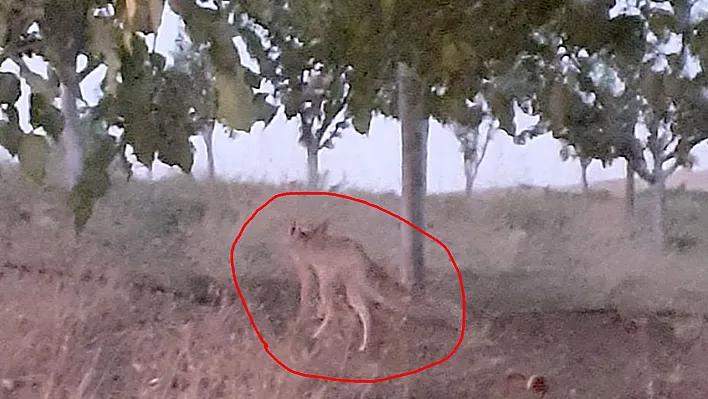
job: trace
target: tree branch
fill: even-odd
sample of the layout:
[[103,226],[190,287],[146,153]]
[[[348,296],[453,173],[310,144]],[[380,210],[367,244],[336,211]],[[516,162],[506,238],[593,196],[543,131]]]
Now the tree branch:
[[481,148],[481,152],[478,158],[477,164],[477,168],[481,164],[485,156],[487,151],[488,145],[491,139],[491,131],[488,130],[487,134],[485,138],[484,143]]
[[324,148],[324,143],[322,143],[322,139],[326,131],[332,123],[335,117],[341,113],[348,103],[346,98],[341,101],[339,108],[337,106],[337,110],[329,115],[325,115],[325,118],[322,124],[315,134],[315,137],[318,143],[318,148],[320,149]]

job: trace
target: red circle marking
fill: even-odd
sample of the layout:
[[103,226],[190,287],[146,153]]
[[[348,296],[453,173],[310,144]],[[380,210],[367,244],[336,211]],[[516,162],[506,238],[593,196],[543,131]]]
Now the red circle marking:
[[[232,274],[236,289],[253,328],[263,345],[266,352],[276,363],[286,370],[296,375],[309,378],[348,383],[378,383],[415,374],[439,365],[451,358],[461,345],[464,339],[466,320],[466,299],[462,276],[460,271],[449,248],[441,241],[402,217],[382,207],[365,200],[338,193],[326,192],[283,192],[273,196],[256,210],[243,225],[231,246],[230,259]],[[254,219],[257,214],[278,198],[288,196],[298,196],[296,195],[315,196],[325,196],[336,197],[353,201],[369,206],[385,213],[412,227],[442,247],[447,254],[457,274],[461,292],[462,312],[462,322],[460,336],[455,346],[448,355],[441,359],[417,369],[377,379],[347,379],[304,373],[288,367],[269,350],[269,346],[259,331],[249,310],[244,296],[237,281],[234,259],[234,251],[237,243],[240,239],[249,223]]]

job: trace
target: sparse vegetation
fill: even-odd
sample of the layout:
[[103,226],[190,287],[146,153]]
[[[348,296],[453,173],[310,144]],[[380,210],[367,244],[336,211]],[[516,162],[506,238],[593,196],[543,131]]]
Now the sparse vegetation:
[[[689,190],[666,191],[667,178],[695,164],[691,150],[706,140],[707,68],[687,68],[706,63],[708,21],[696,12],[698,2],[478,1],[267,1],[121,0],[5,0],[0,5],[0,61],[19,70],[0,73],[0,143],[21,165],[2,170],[0,198],[0,295],[4,320],[0,335],[6,361],[0,371],[0,397],[87,398],[102,397],[311,397],[504,397],[527,394],[579,397],[706,398],[704,325],[708,280],[703,268],[707,195]],[[234,290],[227,254],[236,233],[253,210],[283,187],[253,183],[230,184],[217,181],[212,133],[222,123],[232,132],[250,130],[258,120],[268,125],[280,108],[299,121],[299,143],[306,148],[309,189],[324,188],[317,156],[347,129],[367,134],[374,114],[398,119],[401,129],[401,196],[354,193],[393,210],[442,239],[456,257],[464,281],[459,281],[443,248],[424,244],[424,236],[377,211],[334,198],[284,198],[261,213],[238,244],[235,256],[238,285],[270,351],[295,370],[335,377],[371,379],[413,370],[447,356],[463,331],[443,321],[451,312],[422,308],[428,302],[461,312],[460,283],[467,291],[467,335],[455,358],[421,374],[373,386],[335,384],[291,375],[268,359]],[[294,318],[299,290],[283,252],[287,224],[294,218],[335,221],[331,228],[361,241],[376,262],[397,273],[414,298],[401,321],[372,306],[372,335],[358,354],[358,320],[334,309],[348,305],[331,292],[329,332],[314,343]],[[473,195],[473,183],[490,138],[479,135],[481,122],[506,133],[518,144],[549,132],[564,145],[561,156],[581,159],[583,195],[531,187]],[[426,195],[429,118],[454,127],[463,150],[467,195]],[[210,182],[199,182],[183,176],[155,184],[130,181],[127,145],[150,171],[155,158],[190,175],[195,153],[190,139],[200,133],[206,141]],[[612,193],[589,188],[586,173],[592,159],[608,165],[620,157],[627,162],[626,210]],[[183,40],[172,67],[154,47],[166,4],[184,21]],[[100,66],[106,70],[97,104],[84,102],[80,85]],[[233,41],[238,35],[258,66],[246,68]],[[29,93],[29,132],[20,128],[20,98]],[[516,105],[539,122],[520,130]],[[29,57],[42,58],[47,78],[29,69]],[[634,174],[651,187],[635,197]],[[116,179],[115,166],[124,167],[128,179]],[[647,139],[635,136],[636,127],[647,128]],[[143,34],[155,34],[151,46]],[[117,139],[108,131],[123,130]]]
[[[677,398],[696,398],[708,390],[700,371],[708,358],[700,331],[703,317],[685,319],[708,306],[703,244],[690,247],[651,259],[623,228],[623,200],[613,197],[587,201],[582,195],[543,190],[518,190],[502,196],[428,195],[429,231],[451,249],[463,274],[468,306],[468,324],[464,344],[450,361],[414,376],[369,386],[306,379],[288,373],[269,358],[251,328],[232,282],[227,252],[240,227],[257,206],[282,189],[273,185],[200,182],[180,177],[151,184],[137,181],[121,184],[100,201],[80,240],[68,228],[72,216],[62,199],[20,178],[16,169],[4,167],[0,206],[0,289],[3,323],[0,334],[5,361],[1,370],[3,395],[15,398],[56,397],[218,398],[349,397],[503,397],[508,370],[545,376],[550,395],[576,390],[577,397],[611,398],[644,392],[651,381]],[[398,242],[397,222],[375,210],[334,198],[286,197],[267,208],[250,224],[235,254],[239,284],[259,328],[274,354],[290,367],[303,372],[349,378],[377,378],[413,369],[446,356],[459,337],[459,329],[443,328],[435,319],[414,314],[400,328],[389,324],[384,310],[374,310],[373,348],[360,355],[355,349],[361,338],[356,316],[338,318],[316,343],[294,327],[299,288],[282,249],[291,218],[333,215],[332,232],[358,238],[377,262],[391,267],[389,258]],[[668,219],[688,214],[669,235],[692,234],[703,243],[706,195],[688,190],[669,194]],[[457,277],[442,249],[430,244],[427,255],[430,267],[427,295],[434,301],[460,305]],[[631,309],[622,314],[656,314],[634,331],[614,319],[613,307]],[[398,203],[393,197],[356,193],[387,208]],[[617,296],[612,289],[631,280],[631,294]],[[669,337],[650,332],[664,328]],[[633,363],[644,356],[649,365]]]

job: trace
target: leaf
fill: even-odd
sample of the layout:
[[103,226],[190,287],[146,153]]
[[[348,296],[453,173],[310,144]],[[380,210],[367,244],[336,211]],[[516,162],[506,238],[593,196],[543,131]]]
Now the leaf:
[[370,131],[372,118],[372,114],[370,110],[363,109],[356,114],[352,116],[351,123],[355,130],[360,134],[364,135],[368,135]]
[[118,50],[119,45],[118,40],[120,34],[110,19],[89,16],[88,25],[89,33],[87,36],[89,53],[97,57],[102,58],[107,67],[103,90],[106,93],[115,95],[118,82],[117,77],[120,70],[120,60]]
[[[138,161],[150,168],[153,162],[158,146],[159,127],[156,121],[157,110],[153,100],[162,82],[161,77],[149,62],[150,58],[144,43],[140,38],[133,37],[133,51],[129,52],[121,47],[121,75],[124,82],[118,86],[114,102],[116,114],[123,119],[124,137],[125,141],[132,146]],[[101,112],[111,114],[107,107],[102,107]]]
[[194,154],[196,150],[192,144],[187,138],[182,140],[176,140],[171,142],[169,146],[161,146],[156,157],[161,161],[170,166],[175,165],[179,166],[185,174],[190,174],[191,172],[194,161]]
[[124,133],[126,142],[132,146],[136,157],[138,161],[147,167],[151,169],[159,145],[157,135],[159,134],[158,129],[151,117],[143,120],[126,120]]
[[42,183],[46,174],[46,167],[49,154],[49,147],[45,137],[40,135],[26,134],[21,138],[18,156],[20,163],[21,172],[32,180],[39,184]]
[[177,165],[187,174],[191,173],[194,157],[194,149],[189,140],[191,136],[198,133],[201,126],[197,116],[190,112],[190,108],[199,109],[198,103],[204,100],[195,88],[193,78],[188,72],[172,68],[165,71],[162,75],[163,80],[159,88],[159,94],[155,100],[156,111],[154,117],[156,124],[156,132],[152,134],[157,150],[157,158],[170,166]]
[[464,108],[464,112],[458,120],[458,122],[471,127],[477,127],[481,124],[484,117],[484,113],[481,106],[476,104],[469,108],[466,104],[463,104]]
[[232,129],[249,132],[253,124],[258,120],[271,120],[275,113],[275,108],[264,102],[266,101],[254,101],[255,97],[250,87],[244,82],[244,67],[240,66],[234,69],[236,70],[235,74],[227,74],[217,69],[215,75],[215,87],[217,102],[217,119]]
[[16,103],[19,98],[21,93],[20,86],[20,82],[18,78],[13,74],[8,72],[0,72],[0,104],[7,104],[12,106]]
[[704,70],[708,64],[708,19],[705,19],[698,23],[695,27],[697,33],[692,37],[691,50],[698,56],[700,60]]
[[20,144],[24,135],[19,125],[19,116],[16,108],[13,106],[6,111],[9,120],[7,121],[0,120],[0,145],[6,149],[13,157],[19,153],[20,149]]
[[91,112],[81,119],[81,142],[84,152],[82,174],[70,193],[68,204],[74,215],[74,226],[76,234],[80,234],[92,214],[93,207],[96,201],[105,195],[110,187],[109,166],[122,149],[124,154],[125,139],[118,145],[115,138],[108,134],[108,125],[98,117],[97,113]]
[[260,87],[261,79],[262,81],[261,76],[251,71],[250,69],[245,68],[243,69],[244,73],[244,80],[246,84],[250,87],[254,89],[258,89]]
[[64,123],[64,118],[60,111],[53,106],[47,99],[45,95],[41,93],[33,93],[30,96],[30,121],[34,128],[43,127],[49,137],[56,141],[58,140],[62,132]]
[[301,92],[298,90],[291,89],[286,91],[281,94],[282,101],[284,105],[284,111],[287,118],[290,119],[298,115],[301,103]]
[[49,98],[55,98],[60,96],[60,90],[58,78],[50,64],[48,67],[48,79],[44,79],[39,75],[29,70],[29,68],[22,68],[21,66],[20,73],[21,77],[25,79],[27,84],[29,85],[33,93],[41,93]]
[[654,32],[655,35],[662,37],[665,31],[668,30],[674,32],[676,31],[677,23],[676,16],[672,13],[670,11],[656,8],[657,9],[652,10],[649,16],[648,20],[650,29]]
[[249,113],[249,101],[253,94],[249,86],[244,82],[242,73],[235,76],[229,76],[217,70],[215,77],[215,87],[217,102],[217,119],[230,128],[243,131],[249,131],[252,125]]
[[271,104],[267,102],[268,93],[259,93],[254,95],[253,101],[252,103],[254,108],[253,117],[254,121],[263,121],[265,125],[269,125],[277,113],[278,107]]
[[506,131],[507,134],[515,136],[514,112],[512,106],[511,99],[507,98],[504,94],[492,88],[485,93],[485,96],[495,117],[499,120],[501,129]]
[[610,49],[613,50],[616,56],[629,62],[634,62],[639,63],[644,55],[646,46],[644,24],[643,18],[638,16],[621,15],[609,21],[608,27],[608,31],[603,33],[607,35],[610,45]]
[[661,74],[652,72],[645,69],[643,72],[644,75],[640,83],[641,87],[641,92],[653,109],[658,110],[663,108],[666,98],[663,86],[663,79]]

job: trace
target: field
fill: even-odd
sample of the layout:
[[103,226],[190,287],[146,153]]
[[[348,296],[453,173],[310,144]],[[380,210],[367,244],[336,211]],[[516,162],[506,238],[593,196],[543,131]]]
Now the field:
[[[36,188],[6,166],[0,174],[0,298],[2,322],[0,329],[0,398],[538,398],[541,394],[516,387],[506,379],[513,373],[543,375],[548,386],[547,398],[708,398],[708,334],[703,332],[708,301],[708,275],[704,261],[708,252],[708,193],[688,190],[671,192],[667,201],[668,234],[675,249],[660,256],[641,240],[642,211],[631,226],[624,219],[623,200],[604,190],[587,199],[575,194],[539,189],[517,189],[469,198],[459,195],[430,195],[425,229],[449,247],[462,273],[467,303],[467,321],[463,343],[451,359],[422,373],[375,384],[353,384],[306,378],[288,372],[268,356],[250,323],[233,283],[229,259],[230,246],[247,218],[272,195],[294,188],[254,184],[204,183],[180,177],[155,183],[117,182],[107,197],[101,200],[81,237],[75,237],[64,193]],[[287,366],[300,372],[349,379],[376,379],[416,369],[447,356],[460,338],[461,293],[457,276],[444,250],[430,240],[427,244],[427,302],[404,316],[381,307],[374,310],[373,342],[367,352],[356,352],[362,330],[351,312],[340,302],[341,316],[318,341],[308,338],[317,323],[293,324],[298,303],[298,284],[283,248],[291,219],[316,221],[329,217],[331,232],[357,238],[375,261],[394,270],[400,222],[376,210],[338,198],[287,197],[276,200],[251,222],[235,249],[236,274],[251,314],[270,351]],[[346,191],[396,212],[399,208],[397,196]]]

